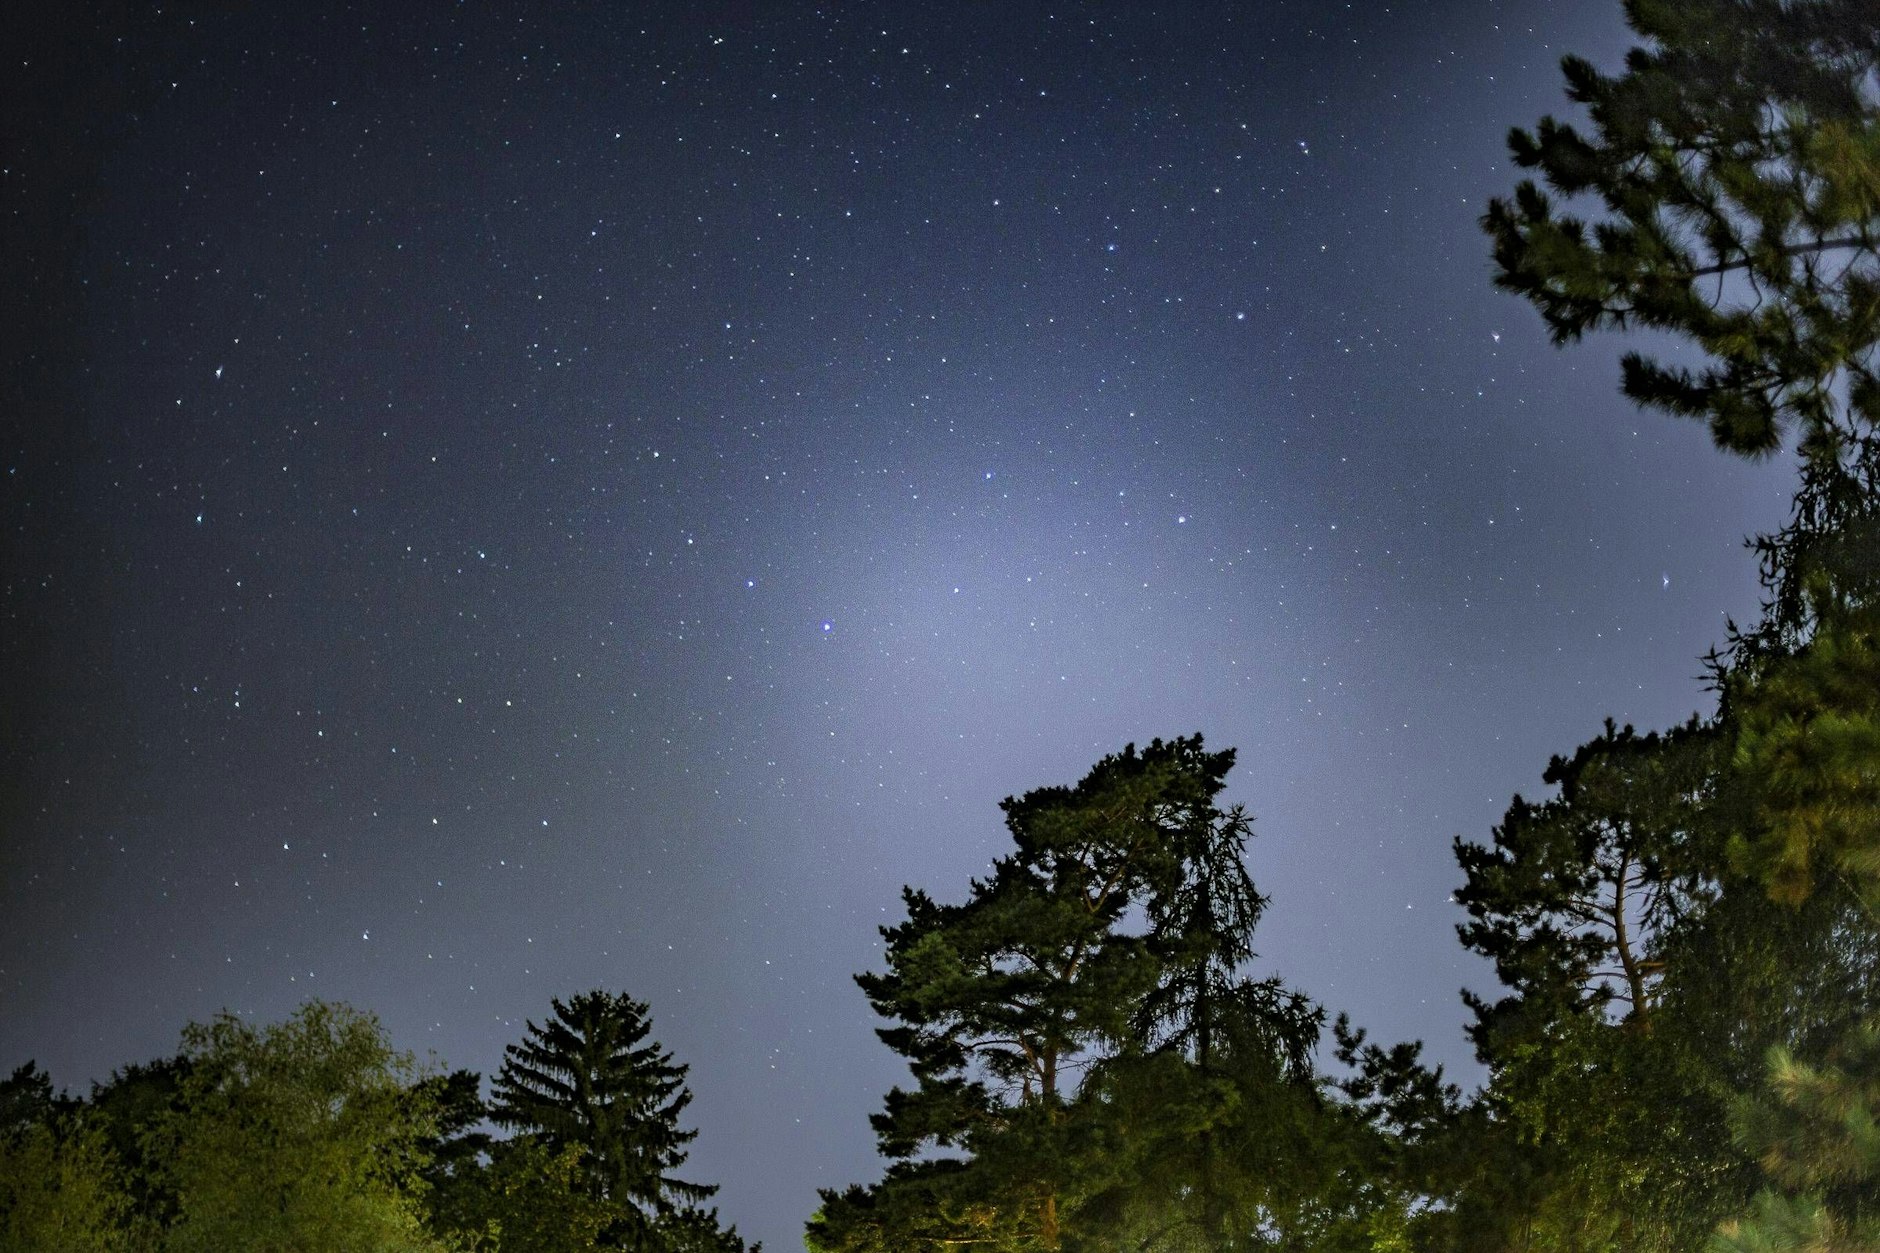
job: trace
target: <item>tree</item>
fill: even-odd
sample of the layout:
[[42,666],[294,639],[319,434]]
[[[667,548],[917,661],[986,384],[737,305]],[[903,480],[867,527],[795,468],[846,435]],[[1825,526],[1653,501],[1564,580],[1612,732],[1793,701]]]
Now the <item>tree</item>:
[[524,1042],[508,1047],[493,1089],[489,1115],[498,1125],[534,1138],[554,1156],[575,1148],[590,1195],[607,1204],[613,1219],[605,1236],[613,1245],[645,1249],[697,1243],[700,1231],[708,1226],[731,1253],[743,1248],[734,1231],[720,1230],[714,1212],[699,1208],[718,1189],[677,1178],[695,1131],[682,1130],[679,1119],[692,1098],[684,1083],[687,1068],[651,1039],[647,1004],[598,989],[564,1001],[552,1000],[553,1016],[540,1027],[529,1021]]
[[[1880,777],[1880,602],[1829,595],[1815,599],[1817,630],[1807,646],[1792,655],[1764,658],[1733,676],[1725,695],[1736,705],[1736,770],[1749,799],[1745,821],[1730,845],[1734,860],[1786,915],[1841,915],[1847,919],[1830,935],[1834,957],[1850,949],[1866,959],[1853,986],[1828,989],[1854,1023],[1777,1044],[1769,1049],[1765,1095],[1737,1103],[1738,1140],[1764,1165],[1766,1184],[1742,1216],[1724,1224],[1712,1246],[1720,1253],[1771,1253],[1779,1249],[1814,1249],[1829,1253],[1874,1248],[1880,1237],[1880,991]],[[1815,962],[1808,973],[1833,969],[1830,962]],[[1808,590],[1815,594],[1827,580],[1817,578]]]
[[1365,1033],[1341,1014],[1333,1025],[1335,1056],[1345,1072],[1331,1084],[1345,1097],[1329,1140],[1334,1158],[1334,1184],[1323,1189],[1318,1224],[1322,1235],[1308,1247],[1378,1251],[1441,1248],[1461,1250],[1477,1247],[1461,1237],[1465,1231],[1486,1227],[1474,1213],[1458,1212],[1467,1186],[1491,1178],[1505,1183],[1514,1171],[1499,1128],[1490,1124],[1482,1103],[1464,1107],[1457,1087],[1445,1081],[1441,1067],[1424,1064],[1421,1042],[1401,1042],[1389,1048],[1367,1042]]
[[182,1050],[189,1063],[178,1106],[166,1112],[147,1133],[147,1147],[177,1198],[179,1213],[164,1242],[168,1250],[280,1249],[308,1253],[318,1250],[430,1250],[440,1248],[426,1232],[419,1203],[424,1139],[435,1130],[428,1110],[410,1091],[418,1075],[411,1056],[393,1050],[375,1018],[344,1006],[311,1000],[283,1023],[257,1027],[229,1014],[184,1029]]
[[[1245,984],[1240,971],[1263,902],[1238,860],[1249,829],[1243,814],[1216,807],[1233,752],[1210,753],[1198,735],[1106,756],[1076,786],[1042,788],[1001,803],[1014,847],[959,905],[941,905],[920,889],[905,889],[906,921],[885,929],[887,970],[856,976],[875,1011],[893,1024],[877,1034],[908,1061],[916,1086],[892,1090],[872,1122],[889,1170],[875,1186],[826,1192],[807,1239],[821,1250],[897,1249],[929,1244],[983,1243],[1011,1249],[1053,1250],[1095,1231],[1194,1230],[1225,1219],[1228,1189],[1191,1173],[1181,1181],[1200,1201],[1198,1208],[1148,1219],[1139,1175],[1120,1166],[1195,1135],[1204,1145],[1224,1128],[1236,1100],[1231,1083],[1257,1055],[1270,1074],[1305,1051],[1316,1012],[1266,984]],[[1197,1049],[1213,1073],[1196,1070]]]
[[412,1096],[430,1110],[432,1127],[419,1146],[427,1161],[422,1170],[428,1221],[434,1231],[471,1250],[492,1239],[493,1197],[504,1195],[491,1172],[493,1139],[483,1128],[489,1115],[483,1099],[481,1075],[466,1069],[424,1077],[412,1090]]
[[132,1200],[125,1188],[121,1167],[100,1127],[86,1117],[78,1101],[55,1091],[47,1073],[28,1061],[0,1083],[0,1253],[55,1249],[91,1253],[131,1249],[140,1231],[132,1219]]
[[1642,405],[1706,421],[1719,448],[1764,457],[1793,437],[1803,473],[1788,528],[1757,541],[1772,599],[1757,645],[1794,644],[1810,627],[1802,585],[1823,544],[1854,537],[1869,554],[1880,551],[1875,492],[1880,488],[1880,187],[1879,14],[1867,0],[1626,0],[1627,20],[1647,43],[1628,54],[1624,74],[1606,76],[1577,56],[1563,60],[1569,97],[1587,108],[1590,132],[1551,119],[1509,138],[1513,158],[1562,196],[1600,206],[1593,222],[1567,214],[1533,181],[1492,202],[1482,224],[1493,239],[1497,284],[1533,302],[1559,343],[1591,330],[1640,328],[1671,333],[1699,351],[1703,365],[1694,369],[1630,353],[1624,358],[1623,391]]
[[1708,1025],[1708,1044],[1733,1060],[1755,1042],[1769,1044],[1771,1101],[1740,1105],[1739,1139],[1765,1166],[1772,1186],[1716,1239],[1719,1249],[1871,1247],[1876,1103],[1872,1063],[1880,961],[1880,663],[1880,360],[1880,11],[1865,0],[1631,0],[1626,15],[1646,41],[1612,77],[1573,57],[1564,62],[1571,97],[1587,107],[1591,133],[1550,120],[1510,138],[1514,158],[1560,195],[1599,202],[1595,223],[1564,215],[1533,182],[1492,204],[1483,224],[1494,240],[1498,284],[1531,300],[1561,343],[1601,328],[1667,331],[1700,356],[1695,369],[1627,354],[1623,389],[1640,404],[1706,420],[1720,448],[1761,457],[1792,441],[1801,462],[1794,507],[1782,531],[1755,539],[1768,595],[1762,621],[1712,664],[1724,695],[1717,726],[1723,761],[1712,817],[1729,853],[1711,863],[1713,898],[1667,937],[1684,962],[1660,981],[1675,1023]]
[[72,1112],[77,1103],[68,1096],[55,1091],[49,1074],[30,1060],[16,1067],[5,1080],[0,1080],[0,1137],[19,1136],[33,1126],[48,1124],[61,1115]]
[[1715,861],[1715,849],[1701,847],[1706,837],[1702,811],[1716,757],[1716,732],[1694,720],[1666,736],[1607,725],[1603,735],[1579,747],[1572,758],[1553,757],[1542,779],[1559,790],[1555,798],[1536,804],[1516,795],[1489,847],[1457,839],[1453,850],[1466,879],[1455,895],[1471,919],[1457,929],[1462,943],[1494,961],[1497,975],[1516,994],[1496,1006],[1464,993],[1477,1018],[1472,1035],[1487,1064],[1498,1050],[1493,1037],[1507,1019],[1522,1017],[1538,1027],[1559,1016],[1588,1015],[1603,1021],[1614,1006],[1623,1006],[1623,1020],[1648,1030],[1664,965],[1659,941],[1670,925],[1700,902],[1706,868]]
[[106,1082],[94,1085],[88,1103],[88,1116],[101,1130],[112,1152],[121,1164],[138,1220],[160,1229],[175,1221],[178,1201],[162,1163],[153,1154],[149,1131],[168,1117],[181,1110],[190,1063],[184,1055],[116,1068]]
[[1324,1023],[1324,1012],[1277,977],[1254,980],[1245,971],[1256,956],[1252,936],[1269,901],[1254,885],[1243,858],[1252,823],[1240,805],[1221,811],[1213,800],[1224,783],[1224,768],[1195,796],[1162,809],[1163,838],[1176,859],[1174,889],[1152,891],[1146,907],[1149,945],[1161,968],[1157,981],[1137,1011],[1124,1048],[1094,1069],[1092,1095],[1113,1127],[1105,1150],[1109,1178],[1078,1207],[1079,1225],[1140,1249],[1230,1249],[1247,1242],[1261,1227],[1293,1226],[1283,1211],[1300,1196],[1321,1191],[1325,1181],[1309,1159],[1322,1148],[1328,1113],[1316,1090],[1312,1056]]
[[437,1193],[433,1225],[466,1249],[492,1247],[500,1253],[590,1253],[617,1247],[606,1235],[618,1220],[614,1207],[593,1193],[582,1147],[572,1144],[556,1152],[532,1136],[520,1136],[490,1145],[487,1160],[454,1176]]
[[1764,1164],[1771,1184],[1758,1194],[1747,1216],[1724,1224],[1712,1246],[1720,1253],[1772,1253],[1776,1250],[1817,1250],[1821,1253],[1851,1253],[1880,1247],[1880,1030],[1870,1023],[1853,1031],[1822,1065],[1799,1062],[1787,1049],[1773,1049],[1769,1058],[1771,1100],[1744,1102],[1738,1114],[1741,1138]]
[[1736,709],[1736,759],[1741,775],[1754,796],[1755,812],[1736,842],[1737,859],[1756,874],[1776,898],[1798,906],[1821,886],[1856,899],[1880,902],[1880,602],[1866,605],[1822,604],[1815,616],[1820,625],[1808,648],[1796,655],[1772,658],[1738,676],[1732,686]]
[[131,1198],[124,1186],[121,1170],[101,1131],[69,1113],[49,1123],[36,1123],[0,1139],[0,1253],[36,1253],[41,1250],[58,1250],[62,1253],[110,1253],[137,1248],[142,1229],[133,1219]]
[[1757,1001],[1726,997],[1734,1015],[1723,1025],[1691,992],[1714,994],[1719,971],[1739,980],[1762,951],[1754,937],[1725,925],[1767,921],[1735,907],[1718,910],[1724,881],[1724,741],[1717,725],[1693,721],[1670,733],[1645,735],[1612,726],[1567,758],[1555,757],[1543,777],[1559,794],[1539,804],[1516,797],[1488,847],[1457,840],[1455,852],[1467,878],[1455,895],[1470,917],[1458,930],[1464,944],[1491,958],[1508,994],[1494,1001],[1464,992],[1475,1018],[1469,1032],[1490,1075],[1482,1110],[1522,1186],[1472,1198],[1470,1222],[1572,1248],[1681,1248],[1702,1237],[1749,1194],[1747,1160],[1730,1143],[1729,1092],[1746,1080],[1768,1038],[1772,1010],[1795,1003],[1794,978],[1756,980]]

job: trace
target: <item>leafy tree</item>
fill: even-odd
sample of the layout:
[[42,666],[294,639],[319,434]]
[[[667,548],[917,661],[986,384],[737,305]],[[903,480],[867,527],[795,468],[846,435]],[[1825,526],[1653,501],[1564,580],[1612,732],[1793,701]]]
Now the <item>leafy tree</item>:
[[375,1018],[344,1006],[311,1001],[283,1023],[257,1027],[228,1014],[185,1028],[182,1047],[189,1064],[179,1103],[148,1132],[147,1147],[178,1199],[179,1215],[165,1237],[168,1250],[427,1250],[440,1248],[424,1229],[419,1202],[424,1139],[435,1131],[430,1112],[410,1091],[418,1073],[410,1056],[393,1051]]
[[5,1080],[0,1080],[0,1137],[10,1137],[22,1134],[32,1127],[50,1123],[60,1115],[71,1112],[76,1103],[63,1093],[56,1093],[48,1073],[29,1060],[15,1068]]
[[574,1144],[555,1151],[533,1136],[520,1136],[491,1145],[486,1160],[451,1177],[434,1196],[434,1227],[468,1249],[494,1248],[502,1253],[585,1253],[619,1247],[606,1238],[617,1219],[616,1209],[593,1193],[582,1147]]
[[1421,1042],[1401,1042],[1388,1048],[1369,1042],[1343,1013],[1333,1024],[1335,1055],[1344,1072],[1331,1084],[1342,1094],[1341,1123],[1329,1138],[1336,1155],[1336,1182],[1325,1190],[1320,1221],[1324,1234],[1311,1248],[1377,1250],[1474,1247],[1458,1237],[1465,1229],[1458,1208],[1466,1186],[1490,1176],[1505,1180],[1512,1165],[1480,1103],[1464,1107],[1457,1086],[1445,1081],[1441,1067],[1424,1063]]
[[83,1253],[130,1249],[139,1233],[119,1163],[95,1120],[88,1120],[79,1102],[55,1090],[47,1073],[28,1061],[0,1082],[0,1253],[57,1249]]
[[[696,1132],[682,1129],[679,1120],[691,1097],[684,1084],[687,1069],[651,1039],[647,1004],[597,989],[551,1005],[555,1014],[540,1027],[529,1021],[524,1042],[509,1046],[493,1088],[490,1116],[498,1125],[534,1138],[558,1160],[577,1160],[592,1197],[606,1203],[613,1218],[605,1234],[612,1247],[657,1248],[692,1247],[708,1226],[723,1249],[735,1253],[743,1247],[734,1230],[719,1229],[715,1213],[700,1207],[718,1189],[676,1177]],[[577,1159],[560,1158],[569,1149],[580,1150]]]
[[90,1120],[101,1129],[111,1151],[122,1165],[138,1220],[160,1229],[175,1221],[178,1202],[162,1162],[152,1155],[149,1132],[181,1108],[190,1062],[184,1055],[141,1064],[130,1064],[113,1071],[106,1083],[94,1084],[88,1106]]
[[1760,644],[1799,641],[1809,628],[1803,578],[1823,545],[1852,538],[1876,553],[1876,488],[1880,488],[1880,383],[1874,354],[1880,335],[1880,136],[1874,76],[1880,67],[1880,15],[1867,0],[1626,0],[1626,18],[1646,43],[1629,54],[1622,74],[1605,75],[1577,56],[1563,61],[1570,99],[1586,107],[1590,130],[1544,118],[1536,132],[1513,131],[1511,155],[1561,197],[1598,206],[1592,220],[1571,215],[1532,181],[1492,203],[1482,223],[1494,241],[1497,284],[1533,302],[1560,343],[1592,330],[1641,328],[1669,332],[1702,354],[1697,369],[1632,353],[1624,357],[1623,390],[1642,405],[1705,420],[1720,448],[1763,457],[1792,435],[1801,455],[1802,477],[1789,527],[1758,542],[1772,597]]
[[68,1112],[48,1122],[35,1122],[0,1138],[0,1253],[38,1253],[49,1249],[67,1253],[116,1253],[138,1248],[142,1227],[133,1220],[132,1200],[123,1183],[121,1170],[101,1131]]
[[470,1249],[495,1239],[490,1195],[499,1192],[490,1169],[494,1139],[482,1129],[489,1115],[481,1094],[481,1075],[466,1069],[425,1076],[412,1090],[412,1096],[430,1112],[433,1130],[419,1144],[426,1161],[422,1170],[426,1207],[431,1228]]

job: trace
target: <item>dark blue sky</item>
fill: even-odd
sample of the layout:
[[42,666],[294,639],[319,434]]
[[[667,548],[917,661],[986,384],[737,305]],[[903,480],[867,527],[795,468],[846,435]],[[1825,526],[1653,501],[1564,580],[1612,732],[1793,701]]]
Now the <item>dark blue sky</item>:
[[313,995],[376,1010],[400,1045],[487,1072],[552,997],[603,985],[651,1001],[656,1035],[692,1067],[695,1179],[722,1184],[721,1211],[774,1249],[794,1248],[816,1188],[875,1177],[866,1117],[898,1074],[849,975],[872,964],[905,882],[952,900],[1001,848],[1000,797],[1077,776],[1123,743],[1196,731],[1241,751],[1229,795],[1257,815],[1253,875],[1275,901],[1260,936],[1264,964],[1384,1038],[1420,1037],[1468,1078],[1458,987],[1490,980],[1454,941],[1452,837],[1476,837],[1606,716],[1659,728],[1707,707],[1698,657],[1758,600],[1743,536],[1780,518],[1788,471],[1726,462],[1699,428],[1636,413],[1618,395],[1613,342],[1555,351],[1528,309],[1494,291],[1476,216],[1511,183],[1504,132],[1561,109],[1560,54],[1614,61],[1627,43],[1617,4],[1426,4],[177,6],[16,31],[24,65],[7,90],[4,457],[5,839],[0,848],[0,1066],[35,1057],[69,1086],[174,1049],[181,1025],[225,1008],[271,1020]]

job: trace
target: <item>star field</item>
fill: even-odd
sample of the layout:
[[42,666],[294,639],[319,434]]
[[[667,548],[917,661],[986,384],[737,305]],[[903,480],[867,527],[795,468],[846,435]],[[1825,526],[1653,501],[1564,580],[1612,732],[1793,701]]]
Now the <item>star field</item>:
[[1565,107],[1556,62],[1569,49],[1610,64],[1625,48],[1619,6],[1476,0],[1390,6],[1274,4],[888,5],[177,6],[20,27],[7,103],[4,450],[5,843],[0,844],[0,1066],[35,1058],[72,1087],[173,1049],[182,1024],[225,1008],[271,1020],[313,995],[375,1010],[401,1045],[487,1072],[551,998],[605,985],[651,1002],[655,1035],[692,1068],[695,1176],[748,1236],[792,1248],[819,1187],[874,1176],[867,1114],[898,1075],[849,976],[872,963],[904,882],[953,900],[1001,848],[1000,797],[1076,776],[1123,743],[1197,731],[1241,751],[1229,795],[1256,815],[1253,877],[1272,897],[1261,961],[1384,1039],[1416,1037],[1468,1077],[1457,988],[1490,980],[1454,940],[1452,837],[1482,837],[1515,792],[1609,717],[1658,728],[1707,706],[1698,658],[1757,603],[1745,536],[1782,516],[1787,476],[1712,454],[1703,431],[1634,412],[1618,396],[1614,344],[1554,350],[1528,309],[1492,292],[1477,215],[1512,183],[1503,133]]

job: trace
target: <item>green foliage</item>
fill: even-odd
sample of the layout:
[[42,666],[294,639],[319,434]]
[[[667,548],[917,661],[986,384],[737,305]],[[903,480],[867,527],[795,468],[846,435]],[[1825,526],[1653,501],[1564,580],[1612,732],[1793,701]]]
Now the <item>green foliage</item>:
[[1880,1029],[1870,1023],[1851,1033],[1822,1065],[1807,1065],[1779,1047],[1770,1053],[1769,1100],[1742,1102],[1738,1127],[1745,1146],[1758,1155],[1771,1184],[1758,1194],[1747,1217],[1724,1224],[1712,1246],[1715,1253],[1773,1253],[1777,1250],[1807,1250],[1822,1253],[1852,1253],[1880,1247]]
[[1604,1020],[1613,1004],[1624,1006],[1624,1017],[1644,1028],[1651,1020],[1656,987],[1665,969],[1660,939],[1675,920],[1689,912],[1702,892],[1705,866],[1715,857],[1701,808],[1716,768],[1717,733],[1694,721],[1664,737],[1606,725],[1604,735],[1580,747],[1571,759],[1554,758],[1542,778],[1560,792],[1539,805],[1516,796],[1488,848],[1457,839],[1454,852],[1466,878],[1455,897],[1471,917],[1458,931],[1464,944],[1494,961],[1497,975],[1516,994],[1497,1006],[1467,997],[1478,1018],[1471,1034],[1485,1063],[1494,1064],[1498,1033],[1545,1030],[1562,1016],[1589,1015]]
[[408,1090],[417,1076],[411,1057],[392,1050],[375,1018],[343,1006],[313,1001],[282,1023],[257,1028],[229,1014],[185,1029],[182,1048],[189,1063],[179,1103],[148,1130],[146,1147],[178,1199],[178,1216],[164,1243],[168,1250],[351,1250],[414,1251],[440,1248],[424,1228],[418,1198],[424,1139],[435,1130],[429,1109]]
[[[1629,0],[1626,16],[1645,42],[1614,76],[1567,58],[1568,95],[1586,109],[1586,130],[1549,119],[1509,141],[1516,162],[1540,175],[1488,210],[1499,285],[1532,301],[1560,343],[1596,329],[1666,331],[1698,354],[1694,368],[1627,354],[1623,390],[1642,405],[1706,421],[1719,447],[1757,457],[1793,441],[1802,470],[1789,523],[1756,541],[1768,596],[1763,621],[1713,664],[1725,698],[1716,723],[1686,733],[1710,758],[1691,788],[1608,767],[1617,748],[1679,771],[1670,744],[1588,745],[1616,791],[1588,792],[1586,773],[1560,772],[1561,798],[1538,808],[1517,800],[1491,851],[1464,846],[1466,941],[1491,956],[1514,994],[1491,1006],[1477,1000],[1476,1044],[1493,1069],[1487,1108],[1523,1150],[1528,1186],[1504,1209],[1503,1233],[1552,1248],[1693,1247],[1702,1215],[1753,1210],[1718,1236],[1717,1249],[1873,1248],[1871,1160],[1861,1148],[1874,1109],[1868,1066],[1880,966],[1880,484],[1880,92],[1880,11],[1865,0]],[[1736,1102],[1766,1048],[1772,1060],[1772,1102]],[[1773,1184],[1751,1203],[1753,1152]],[[1636,909],[1627,910],[1625,867],[1637,867]],[[1741,1148],[1722,1141],[1733,1104]],[[1626,953],[1634,922],[1646,934],[1642,952]],[[1594,209],[1590,221],[1563,210],[1554,198]]]
[[1865,899],[1880,901],[1880,603],[1828,611],[1807,648],[1793,655],[1774,657],[1738,679],[1732,691],[1737,719],[1736,766],[1755,799],[1755,823],[1735,841],[1740,866],[1763,881],[1778,900],[1801,904],[1824,878]]
[[[1339,1112],[1345,1125],[1332,1147],[1342,1147],[1335,1186],[1325,1190],[1327,1248],[1398,1249],[1438,1247],[1450,1233],[1457,1203],[1472,1165],[1467,1153],[1490,1142],[1478,1110],[1463,1108],[1458,1089],[1445,1081],[1441,1069],[1423,1063],[1421,1042],[1402,1042],[1387,1048],[1369,1043],[1342,1013],[1334,1024],[1335,1054],[1345,1073],[1335,1084],[1346,1100]],[[1497,1159],[1495,1170],[1506,1170],[1506,1158]]]
[[494,1248],[503,1253],[581,1253],[620,1247],[606,1240],[606,1233],[618,1218],[614,1207],[593,1193],[582,1147],[573,1144],[556,1151],[534,1137],[523,1136],[491,1146],[487,1162],[457,1174],[439,1188],[433,1200],[434,1224],[465,1248]]
[[1126,1050],[1095,1068],[1083,1094],[1100,1148],[1084,1161],[1069,1225],[1084,1242],[1150,1251],[1213,1250],[1264,1247],[1278,1231],[1296,1237],[1318,1220],[1311,1201],[1334,1186],[1337,1147],[1327,1141],[1338,1120],[1312,1081],[1310,1068],[1295,1074],[1287,1047],[1275,1047],[1275,1022],[1317,1028],[1322,1019],[1318,1011],[1289,997],[1284,1005],[1257,995],[1224,998],[1215,1010],[1208,1064],[1178,1049]]
[[178,1202],[161,1163],[150,1155],[147,1130],[181,1107],[184,1080],[191,1064],[182,1056],[141,1064],[131,1064],[114,1071],[107,1083],[94,1085],[88,1108],[89,1119],[102,1129],[111,1150],[122,1165],[138,1220],[160,1230],[175,1220]]
[[[1874,933],[1880,895],[1880,603],[1865,595],[1834,597],[1831,582],[1817,581],[1818,628],[1805,648],[1768,658],[1736,675],[1729,693],[1739,720],[1734,764],[1750,799],[1749,818],[1730,846],[1736,863],[1767,896],[1795,915],[1838,910],[1854,918],[1838,935]],[[1720,1253],[1804,1249],[1835,1253],[1880,1245],[1880,1057],[1880,997],[1872,990],[1878,961],[1866,947],[1868,982],[1842,1002],[1866,1017],[1808,1055],[1782,1045],[1769,1050],[1766,1099],[1739,1102],[1737,1124],[1740,1141],[1757,1156],[1770,1182],[1741,1218],[1724,1224],[1712,1246]]]
[[0,1138],[22,1133],[32,1127],[48,1124],[61,1114],[71,1112],[75,1103],[62,1094],[55,1093],[50,1076],[33,1062],[29,1061],[16,1067],[6,1080],[0,1080]]
[[1466,944],[1492,958],[1509,994],[1494,1002],[1468,995],[1477,1017],[1470,1031],[1490,1075],[1482,1112],[1512,1169],[1505,1183],[1475,1175],[1463,1207],[1471,1224],[1551,1247],[1581,1249],[1688,1249],[1745,1202],[1755,1186],[1751,1161],[1730,1139],[1732,1096],[1752,1081],[1765,1048],[1832,1038],[1871,1003],[1880,938],[1866,919],[1843,909],[1780,910],[1731,870],[1723,851],[1753,792],[1730,766],[1730,725],[1693,723],[1661,737],[1612,728],[1546,772],[1560,794],[1539,805],[1516,798],[1489,848],[1457,843],[1467,882],[1456,894],[1471,916],[1460,932]]
[[[1570,99],[1586,107],[1591,133],[1547,118],[1534,133],[1514,130],[1509,144],[1517,165],[1539,171],[1552,191],[1597,200],[1604,215],[1592,222],[1566,215],[1531,181],[1492,204],[1483,224],[1494,240],[1498,284],[1533,301],[1561,342],[1598,328],[1653,328],[1686,336],[1705,352],[1706,366],[1697,372],[1628,356],[1624,387],[1640,403],[1707,419],[1720,447],[1757,456],[1774,450],[1785,426],[1797,427],[1809,458],[1833,461],[1874,427],[1879,386],[1867,357],[1880,335],[1880,292],[1870,265],[1880,204],[1880,129],[1876,129],[1870,80],[1880,56],[1880,22],[1861,0],[1628,0],[1627,19],[1647,43],[1628,54],[1624,74],[1608,77],[1577,56],[1563,61]],[[1844,410],[1833,401],[1837,385],[1852,401]]]
[[121,1170],[102,1132],[70,1112],[51,1116],[48,1120],[15,1125],[0,1137],[0,1253],[38,1253],[57,1249],[61,1253],[117,1253],[142,1247],[139,1238],[144,1234],[132,1220],[132,1199],[124,1185]]

